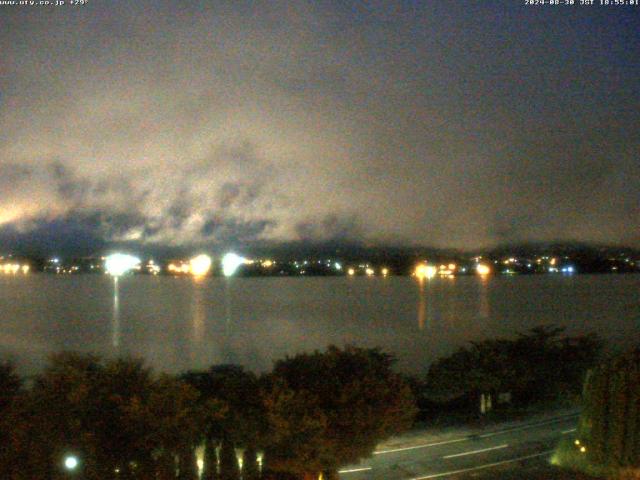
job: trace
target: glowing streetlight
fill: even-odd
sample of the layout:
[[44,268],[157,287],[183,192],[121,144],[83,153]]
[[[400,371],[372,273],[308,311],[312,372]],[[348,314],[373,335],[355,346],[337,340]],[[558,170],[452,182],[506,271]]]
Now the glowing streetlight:
[[240,265],[246,263],[246,259],[234,253],[227,253],[222,259],[222,264],[223,274],[228,277],[234,275]]
[[190,260],[190,270],[191,274],[197,277],[204,276],[208,273],[211,267],[212,263],[211,257],[204,254],[202,254],[195,257]]
[[105,268],[108,274],[112,276],[117,277],[122,275],[140,264],[140,259],[131,255],[118,253],[107,256],[105,262]]
[[64,465],[67,470],[72,471],[76,470],[79,464],[79,461],[77,457],[73,455],[69,455],[65,457],[64,461]]

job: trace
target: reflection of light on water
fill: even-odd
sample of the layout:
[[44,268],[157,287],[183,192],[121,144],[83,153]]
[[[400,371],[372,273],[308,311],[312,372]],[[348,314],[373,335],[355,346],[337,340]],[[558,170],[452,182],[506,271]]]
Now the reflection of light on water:
[[485,276],[479,276],[479,313],[481,318],[485,319],[489,317],[490,313],[490,308],[488,296],[488,285],[489,279]]
[[428,282],[423,278],[418,277],[418,283],[419,287],[418,294],[419,295],[417,308],[418,326],[420,330],[424,330],[425,326],[430,329],[433,319],[433,302],[430,294],[432,286],[431,282]]
[[228,328],[231,322],[232,311],[231,306],[231,300],[230,285],[232,280],[229,276],[225,280],[225,313],[226,327]]
[[197,347],[202,343],[204,331],[205,315],[204,283],[197,279],[194,285],[194,292],[192,310],[193,310],[192,325],[192,343],[194,347],[191,352],[192,360],[195,360]]
[[426,316],[426,310],[425,287],[425,283],[423,278],[419,278],[419,291],[418,314],[418,326],[420,330],[423,330],[424,328]]
[[119,348],[120,344],[120,320],[119,297],[119,284],[118,277],[114,276],[113,308],[112,331],[112,344],[115,349]]

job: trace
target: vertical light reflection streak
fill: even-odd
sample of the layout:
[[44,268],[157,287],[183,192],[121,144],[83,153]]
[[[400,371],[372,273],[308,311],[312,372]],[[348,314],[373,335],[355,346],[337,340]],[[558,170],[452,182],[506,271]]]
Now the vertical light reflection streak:
[[419,330],[423,330],[425,325],[426,315],[426,309],[425,286],[425,280],[421,276],[418,280],[419,288],[418,317],[418,324]]
[[232,313],[231,296],[230,288],[232,279],[231,277],[225,277],[225,320],[226,332],[228,335],[231,322]]
[[490,308],[488,296],[488,285],[489,279],[485,276],[480,276],[479,281],[480,281],[479,290],[479,313],[481,318],[486,319],[490,316]]
[[196,361],[203,339],[205,318],[204,291],[204,278],[194,278],[194,287],[192,327],[192,342],[191,357],[192,361]]
[[119,349],[120,343],[120,324],[119,291],[119,283],[118,276],[113,276],[114,285],[113,296],[113,307],[112,330],[112,344],[115,349]]

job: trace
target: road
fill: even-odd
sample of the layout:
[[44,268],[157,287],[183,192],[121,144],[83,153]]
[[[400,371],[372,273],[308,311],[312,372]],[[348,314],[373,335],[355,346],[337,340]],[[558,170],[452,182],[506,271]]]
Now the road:
[[384,448],[377,450],[371,458],[365,460],[359,464],[346,467],[340,471],[340,479],[345,480],[408,480],[447,479],[462,473],[477,471],[530,459],[549,456],[562,436],[574,434],[579,414],[571,413],[510,426],[498,427],[490,431],[483,431],[468,435],[400,446],[393,448]]

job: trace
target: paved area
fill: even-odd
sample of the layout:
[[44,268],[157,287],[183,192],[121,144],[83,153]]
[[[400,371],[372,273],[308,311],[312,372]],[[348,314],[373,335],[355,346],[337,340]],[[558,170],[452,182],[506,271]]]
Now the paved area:
[[574,411],[552,416],[540,416],[525,422],[515,422],[496,425],[486,429],[470,430],[453,430],[439,434],[417,433],[389,441],[379,447],[372,457],[358,464],[346,467],[339,472],[342,480],[419,480],[452,478],[468,473],[481,472],[532,459],[544,459],[549,456],[562,436],[574,434],[579,413]]

